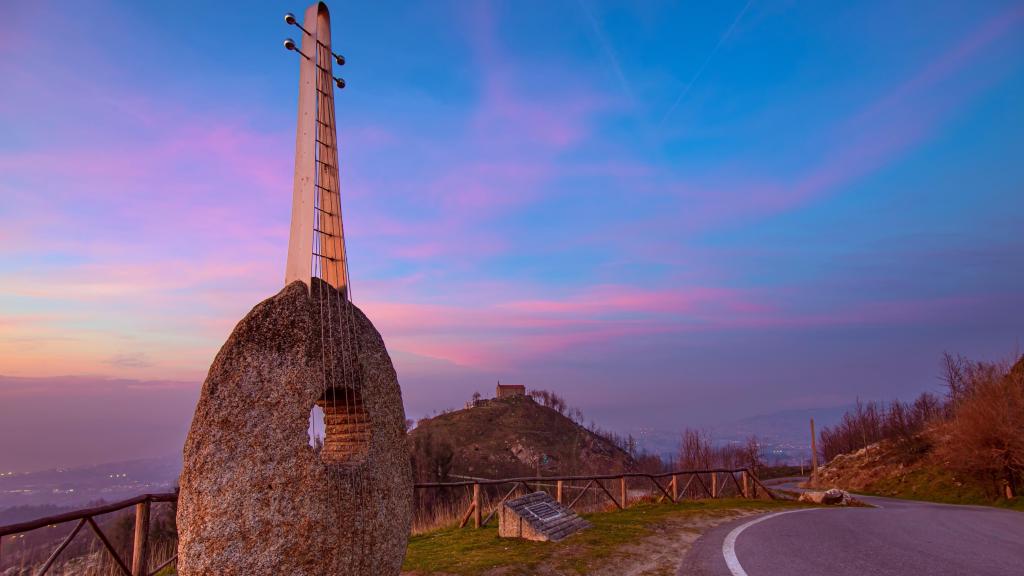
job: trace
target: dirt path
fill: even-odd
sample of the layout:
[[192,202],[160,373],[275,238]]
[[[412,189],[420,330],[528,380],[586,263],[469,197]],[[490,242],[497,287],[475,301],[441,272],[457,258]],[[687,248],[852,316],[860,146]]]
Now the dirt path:
[[613,556],[591,573],[594,576],[671,576],[675,575],[681,561],[697,539],[706,531],[730,520],[758,513],[757,511],[725,511],[721,514],[669,519],[656,526],[654,534],[622,548]]

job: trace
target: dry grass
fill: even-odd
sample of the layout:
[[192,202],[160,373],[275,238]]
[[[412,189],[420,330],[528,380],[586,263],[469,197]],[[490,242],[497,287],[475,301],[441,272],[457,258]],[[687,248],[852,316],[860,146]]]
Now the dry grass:
[[594,526],[558,543],[499,538],[494,524],[483,529],[447,528],[411,537],[403,570],[405,574],[421,576],[436,574],[468,576],[583,574],[609,575],[642,574],[673,574],[690,544],[707,528],[737,515],[800,505],[790,502],[780,502],[727,499],[690,501],[678,504],[644,502],[633,505],[627,509],[583,514]]

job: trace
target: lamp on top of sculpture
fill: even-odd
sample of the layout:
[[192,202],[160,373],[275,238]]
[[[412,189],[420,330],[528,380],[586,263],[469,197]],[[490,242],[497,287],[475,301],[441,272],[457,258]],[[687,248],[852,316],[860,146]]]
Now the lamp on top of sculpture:
[[333,64],[344,65],[345,59],[331,50],[330,15],[324,2],[308,7],[301,24],[289,13],[284,21],[299,28],[301,41],[285,40],[285,47],[299,55],[299,91],[291,222],[284,290],[255,306],[235,328],[213,362],[203,387],[185,446],[177,520],[179,535],[178,574],[184,576],[302,574],[397,575],[403,559],[411,520],[412,484],[401,394],[395,371],[379,332],[353,303],[342,217],[333,87],[344,88],[344,80],[333,75]]

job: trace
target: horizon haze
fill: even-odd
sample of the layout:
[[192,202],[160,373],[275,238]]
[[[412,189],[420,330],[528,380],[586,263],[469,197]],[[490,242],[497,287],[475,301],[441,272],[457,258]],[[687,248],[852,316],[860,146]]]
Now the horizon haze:
[[[1016,358],[1024,330],[1024,236],[1019,232],[1024,199],[1024,4],[1012,1],[834,5],[746,0],[690,5],[577,1],[560,3],[428,2],[331,5],[335,48],[346,56],[346,89],[336,94],[342,194],[354,301],[379,327],[398,371],[408,418],[462,406],[475,390],[488,396],[498,381],[555,391],[604,428],[619,431],[718,427],[762,415],[848,406],[858,398],[887,401],[939,390],[940,358],[945,351],[985,361]],[[0,29],[0,340],[0,473],[135,459],[180,449],[205,372],[233,327],[251,308],[283,287],[295,138],[297,56],[280,45],[297,31],[282,22],[285,3],[140,3],[113,1],[7,5]]]

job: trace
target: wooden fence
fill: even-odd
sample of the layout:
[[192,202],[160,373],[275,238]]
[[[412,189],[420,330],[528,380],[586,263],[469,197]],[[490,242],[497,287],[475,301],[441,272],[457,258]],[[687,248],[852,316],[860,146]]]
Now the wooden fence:
[[[464,527],[472,517],[475,528],[485,527],[505,502],[519,490],[531,491],[531,484],[536,488],[540,486],[554,487],[556,500],[571,509],[586,495],[592,491],[600,497],[604,496],[618,509],[624,509],[629,505],[627,481],[638,480],[643,483],[650,482],[652,488],[656,488],[659,502],[667,500],[673,503],[681,502],[688,492],[710,498],[719,498],[725,493],[729,480],[736,489],[736,494],[743,498],[757,498],[759,488],[764,495],[774,500],[776,496],[745,468],[722,469],[684,470],[654,474],[640,473],[626,473],[603,475],[527,477],[499,479],[478,479],[455,482],[415,484],[416,489],[447,489],[470,486],[472,490],[468,505],[461,518],[459,526]],[[484,517],[483,512],[482,487],[510,485],[510,488]],[[570,491],[576,491],[574,498],[568,499]],[[583,486],[568,484],[586,482]],[[618,498],[612,493],[618,488]],[[610,482],[612,487],[605,486],[605,482]]]
[[[727,490],[730,480],[737,496],[757,499],[759,492],[774,500],[775,495],[745,468],[731,469],[684,470],[656,474],[626,473],[602,475],[527,477],[486,480],[480,479],[456,482],[414,484],[415,490],[434,490],[464,487],[471,488],[470,501],[459,525],[463,528],[472,517],[475,528],[486,526],[506,500],[520,490],[532,491],[531,486],[554,487],[556,501],[573,508],[587,493],[605,497],[619,510],[629,506],[628,482],[649,483],[659,502],[667,500],[673,503],[681,502],[689,492],[693,498],[720,498]],[[73,530],[67,535],[36,572],[36,576],[44,576],[84,526],[88,525],[124,576],[151,576],[177,561],[176,554],[149,571],[149,520],[151,503],[177,501],[177,493],[158,494],[144,494],[127,500],[0,527],[0,555],[4,537],[64,523],[78,521]],[[96,522],[95,517],[125,509],[133,506],[135,510],[134,536],[130,566],[117,552]],[[484,518],[481,491],[488,486],[506,486],[512,486]],[[618,497],[613,494],[617,487]],[[574,490],[575,496],[568,498]]]
[[[63,551],[74,539],[87,523],[109,555],[124,576],[151,576],[176,561],[176,554],[152,570],[146,571],[149,560],[149,527],[150,505],[155,502],[176,502],[178,493],[164,493],[162,494],[145,494],[123,501],[70,512],[0,527],[0,552],[4,537],[77,520],[75,527],[51,554],[37,572],[36,576],[45,575]],[[131,568],[114,548],[95,520],[95,517],[125,509],[135,506],[135,525],[131,564]]]

